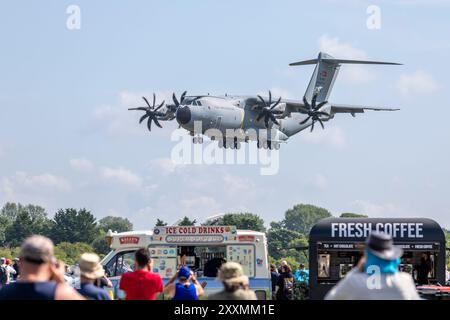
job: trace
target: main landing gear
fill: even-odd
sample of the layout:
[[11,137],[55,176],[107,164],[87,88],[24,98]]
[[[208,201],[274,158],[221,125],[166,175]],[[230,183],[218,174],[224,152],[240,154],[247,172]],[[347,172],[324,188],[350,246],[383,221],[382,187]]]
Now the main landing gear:
[[279,142],[262,140],[258,140],[257,143],[257,148],[260,149],[262,148],[272,150],[279,150],[280,148],[280,144]]

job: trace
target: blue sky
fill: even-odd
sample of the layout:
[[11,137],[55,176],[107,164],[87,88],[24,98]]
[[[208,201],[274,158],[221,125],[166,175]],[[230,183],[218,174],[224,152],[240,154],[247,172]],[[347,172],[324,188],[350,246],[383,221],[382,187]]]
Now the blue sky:
[[[448,1],[315,1],[308,4],[296,1],[89,1],[3,2],[0,12],[1,59],[0,64],[0,204],[9,201],[40,204],[51,214],[60,207],[87,207],[98,217],[118,215],[130,218],[138,229],[151,227],[158,216],[171,223],[185,215],[201,220],[213,214],[244,210],[259,214],[268,222],[282,219],[285,210],[300,202],[323,206],[336,215],[349,211],[380,217],[429,217],[450,228],[450,169],[449,82]],[[174,143],[169,139],[176,123],[164,123],[164,129],[149,133],[137,123],[137,115],[127,111],[127,107],[139,105],[141,95],[156,92],[161,99],[172,92],[254,94],[270,90],[287,98],[302,98],[313,67],[289,68],[289,62],[315,57],[320,49],[337,57],[375,59],[402,62],[404,66],[343,66],[330,98],[331,102],[401,107],[398,113],[367,113],[354,119],[346,115],[338,116],[322,131],[300,133],[281,148],[279,174],[261,177],[258,166],[176,166],[169,159]],[[66,7],[74,4],[81,8],[81,30],[68,30]],[[366,26],[368,5],[377,5],[381,10],[381,30],[369,30]]]

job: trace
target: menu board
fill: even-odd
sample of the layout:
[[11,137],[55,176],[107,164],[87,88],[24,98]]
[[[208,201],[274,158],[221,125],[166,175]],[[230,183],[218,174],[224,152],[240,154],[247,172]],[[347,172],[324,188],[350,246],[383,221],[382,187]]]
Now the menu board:
[[243,268],[245,276],[246,274],[249,278],[254,276],[255,262],[255,255],[254,250],[255,250],[253,245],[229,245],[227,251],[227,261],[231,261],[239,263]]
[[154,247],[150,247],[150,252],[152,257],[153,265],[153,272],[160,274],[162,278],[171,278],[175,273],[177,269],[177,250],[175,246],[156,246]]

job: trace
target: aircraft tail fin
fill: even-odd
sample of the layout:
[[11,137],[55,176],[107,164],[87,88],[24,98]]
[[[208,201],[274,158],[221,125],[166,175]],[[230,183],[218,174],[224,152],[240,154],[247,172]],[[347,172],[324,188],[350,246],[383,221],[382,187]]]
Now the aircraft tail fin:
[[317,103],[328,100],[330,94],[338,73],[341,64],[366,64],[389,65],[402,65],[398,63],[375,61],[356,60],[346,59],[337,59],[326,53],[320,52],[317,59],[306,60],[292,63],[289,66],[313,65],[315,64],[316,66],[305,94],[306,100],[311,101],[314,92],[317,92]]

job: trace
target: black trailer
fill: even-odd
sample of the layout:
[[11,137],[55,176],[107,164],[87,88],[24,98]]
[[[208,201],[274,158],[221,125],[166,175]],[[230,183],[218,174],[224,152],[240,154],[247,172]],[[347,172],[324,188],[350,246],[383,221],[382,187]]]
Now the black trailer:
[[445,285],[445,256],[446,244],[444,232],[438,223],[430,219],[408,219],[402,218],[398,219],[364,218],[328,218],[320,221],[311,229],[309,240],[309,261],[310,275],[309,282],[311,299],[323,299],[327,292],[356,265],[363,253],[365,239],[372,230],[387,233],[393,236],[395,244],[401,246],[404,251],[401,261],[400,269],[415,276],[415,268],[424,253],[429,257],[432,267],[429,278],[430,283]]

